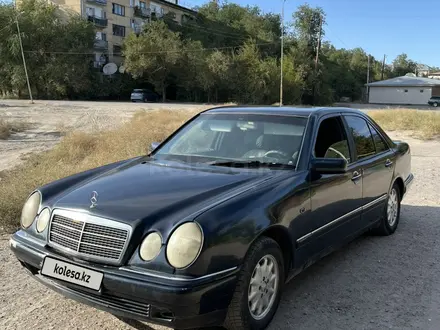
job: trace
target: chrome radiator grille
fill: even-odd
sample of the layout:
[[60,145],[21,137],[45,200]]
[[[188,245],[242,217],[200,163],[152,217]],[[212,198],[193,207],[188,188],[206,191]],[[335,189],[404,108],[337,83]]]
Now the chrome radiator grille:
[[[52,245],[66,249],[73,255],[83,256],[93,260],[109,261],[114,263],[120,261],[129,238],[130,231],[128,226],[108,220],[92,217],[82,214],[65,216],[65,214],[59,214],[54,212],[50,226],[49,237],[49,241]],[[111,226],[113,222],[116,226]],[[66,211],[61,213],[71,212]]]

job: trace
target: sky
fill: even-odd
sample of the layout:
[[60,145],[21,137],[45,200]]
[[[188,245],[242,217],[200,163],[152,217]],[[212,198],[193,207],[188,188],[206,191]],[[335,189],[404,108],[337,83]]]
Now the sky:
[[[439,40],[440,30],[438,23],[437,13],[440,13],[440,0],[310,0],[306,1],[292,0],[285,0],[285,21],[292,21],[292,14],[298,6],[307,3],[313,7],[317,6],[322,7],[327,16],[327,22],[324,40],[329,40],[336,48],[351,48],[360,47],[380,61],[386,54],[386,63],[390,64],[396,56],[402,53],[406,53],[410,59],[422,64],[440,67],[440,44]],[[243,6],[250,5],[258,5],[263,12],[281,13],[282,0],[229,0],[228,3],[236,3]],[[179,4],[191,7],[203,4],[207,0],[180,0]]]

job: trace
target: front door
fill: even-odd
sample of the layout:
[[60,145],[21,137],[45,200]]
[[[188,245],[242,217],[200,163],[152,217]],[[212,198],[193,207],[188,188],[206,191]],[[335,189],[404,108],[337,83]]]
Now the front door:
[[297,242],[300,254],[305,258],[313,256],[329,248],[335,247],[351,234],[356,231],[360,225],[360,219],[362,199],[362,180],[359,166],[353,163],[353,154],[341,116],[337,115],[321,118],[313,152],[313,157],[320,158],[345,158],[348,163],[348,172],[341,174],[320,175],[311,173],[310,184],[312,218],[314,230],[307,235],[299,238]]
[[384,209],[394,170],[395,158],[394,152],[389,147],[378,131],[375,129],[373,124],[368,122],[362,117],[354,115],[344,115],[348,127],[352,138],[356,147],[356,163],[361,168],[362,176],[363,198],[363,209],[362,222],[366,225],[376,222],[383,215]]

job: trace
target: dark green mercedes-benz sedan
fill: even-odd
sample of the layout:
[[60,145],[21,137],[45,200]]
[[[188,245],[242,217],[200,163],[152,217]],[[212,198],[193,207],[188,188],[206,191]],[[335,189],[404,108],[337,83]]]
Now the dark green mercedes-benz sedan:
[[52,182],[33,191],[24,205],[21,217],[21,229],[11,237],[10,246],[20,263],[36,279],[65,296],[113,314],[126,321],[135,320],[160,324],[179,329],[188,329],[219,325],[231,330],[265,329],[276,312],[285,283],[320,258],[367,231],[382,235],[393,235],[399,223],[400,205],[412,181],[410,146],[404,142],[391,140],[373,120],[360,111],[342,108],[236,107],[219,107],[197,114],[164,141],[153,146],[149,154],[96,168]]

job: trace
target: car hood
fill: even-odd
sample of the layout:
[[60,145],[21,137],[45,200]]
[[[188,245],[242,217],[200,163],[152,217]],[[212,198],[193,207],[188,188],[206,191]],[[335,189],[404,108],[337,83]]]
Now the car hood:
[[[141,160],[105,173],[91,180],[74,187],[60,196],[54,201],[53,208],[77,210],[89,212],[90,214],[112,219],[135,226],[139,222],[146,223],[147,226],[161,219],[170,217],[180,220],[222,199],[227,198],[238,193],[248,186],[252,186],[259,182],[267,179],[279,171],[252,170],[234,169],[201,165],[197,166],[190,166],[176,162],[162,161],[145,161]],[[93,192],[97,192],[97,200],[96,205],[92,207],[91,197]]]

